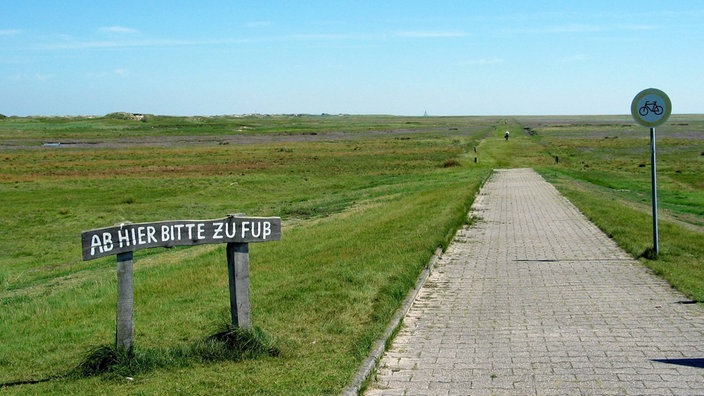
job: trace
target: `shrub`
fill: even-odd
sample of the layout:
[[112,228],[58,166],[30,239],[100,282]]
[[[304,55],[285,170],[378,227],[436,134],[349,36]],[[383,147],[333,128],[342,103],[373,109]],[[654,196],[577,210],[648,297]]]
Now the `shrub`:
[[148,122],[151,115],[135,113],[121,112],[108,113],[110,114],[105,115],[105,118],[110,119],[130,121],[137,121]]
[[97,346],[88,351],[82,362],[68,374],[77,377],[86,377],[103,375],[132,376],[145,373],[159,368],[174,367],[185,367],[198,362],[239,361],[267,356],[276,357],[280,355],[281,351],[272,338],[261,329],[257,327],[249,329],[235,327],[229,324],[224,324],[216,333],[189,346],[184,346],[165,349],[142,349],[134,347],[128,349],[110,345]]
[[459,166],[461,165],[459,161],[455,159],[449,159],[444,162],[443,167],[446,168],[454,167]]

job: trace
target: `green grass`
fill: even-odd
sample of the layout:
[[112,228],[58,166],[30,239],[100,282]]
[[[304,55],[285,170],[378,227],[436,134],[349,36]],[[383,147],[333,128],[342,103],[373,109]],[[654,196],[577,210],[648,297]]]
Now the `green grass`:
[[332,132],[349,132],[359,133],[400,131],[426,131],[435,133],[452,135],[451,131],[478,127],[483,128],[487,121],[491,122],[494,118],[466,117],[404,117],[380,115],[359,116],[345,115],[259,115],[237,116],[181,117],[147,115],[146,121],[135,120],[107,115],[102,117],[31,117],[27,118],[9,117],[0,120],[0,142],[8,146],[27,145],[40,146],[45,142],[75,143],[77,141],[89,141],[97,143],[149,137],[192,137],[197,141],[215,137],[225,138],[234,135],[328,135]]
[[276,357],[280,356],[280,349],[270,337],[258,327],[250,329],[238,327],[225,323],[217,332],[188,346],[161,350],[153,349],[132,348],[128,349],[118,347],[114,344],[99,346],[91,349],[76,368],[65,375],[66,378],[75,379],[87,378],[102,375],[108,375],[116,379],[145,374],[157,369],[169,369],[179,367],[188,367],[195,362],[204,363],[231,361],[235,362],[267,356]]
[[[513,118],[347,116],[149,117],[146,122],[108,118],[7,118],[0,120],[0,248],[0,381],[2,394],[201,394],[226,392],[236,394],[340,394],[437,247],[447,246],[455,230],[467,220],[465,215],[476,192],[494,167],[534,167],[633,256],[640,256],[650,245],[648,132],[626,117],[525,117]],[[187,248],[143,250],[135,254],[135,347],[132,361],[109,352],[115,329],[116,282],[114,257],[81,262],[80,231],[124,222],[218,218],[230,213],[283,217],[283,240],[250,246],[250,275],[253,324],[277,351],[244,358],[229,356],[206,340],[230,317],[225,246],[213,245]],[[661,254],[658,260],[641,260],[696,301],[704,301],[702,182],[704,163],[704,116],[675,116],[659,130],[659,173],[661,208]],[[93,375],[75,375],[75,371],[90,353],[122,364]],[[262,143],[220,144],[232,135],[273,138]],[[41,142],[74,140],[91,143],[86,146],[41,147]],[[174,138],[164,145],[152,145],[154,137]],[[504,142],[503,131],[511,130],[511,140]]]
[[[46,119],[47,131],[37,128],[22,148],[5,149],[0,156],[0,198],[7,204],[0,207],[0,248],[9,254],[1,256],[0,381],[3,391],[20,394],[83,393],[89,388],[112,394],[200,394],[227,389],[239,394],[336,394],[344,388],[435,249],[446,245],[463,221],[476,191],[490,171],[490,166],[472,164],[468,153],[493,127],[493,119],[393,119],[393,133],[361,116],[345,139],[241,145],[173,144],[166,147],[144,147],[139,140],[112,148],[32,147],[54,133],[68,133],[74,123],[98,123],[107,138],[121,131],[110,129],[115,120],[59,120],[56,126]],[[120,359],[106,349],[114,339],[116,288],[114,257],[87,262],[80,261],[80,231],[125,222],[212,218],[231,213],[282,217],[284,225],[282,241],[250,246],[250,274],[253,323],[280,349],[279,355],[237,360],[207,360],[197,353],[205,337],[230,316],[225,245],[139,251],[135,255],[135,360]],[[103,374],[84,377],[69,376],[91,351],[121,364]],[[102,138],[100,127],[86,132],[86,139]],[[9,119],[11,129],[23,121],[32,126],[40,121]],[[179,120],[167,119],[164,126],[167,131]],[[203,134],[221,133],[203,127]],[[382,133],[365,134],[371,128]],[[290,117],[292,125],[301,119]]]
[[660,254],[657,260],[648,260],[647,256],[653,245],[649,130],[645,128],[637,126],[627,117],[614,116],[601,119],[553,120],[526,118],[520,120],[538,133],[530,139],[540,145],[548,158],[560,157],[559,165],[532,165],[619,245],[693,300],[704,303],[704,179],[700,178],[704,171],[704,116],[677,115],[657,130],[656,144],[658,180],[659,236]]

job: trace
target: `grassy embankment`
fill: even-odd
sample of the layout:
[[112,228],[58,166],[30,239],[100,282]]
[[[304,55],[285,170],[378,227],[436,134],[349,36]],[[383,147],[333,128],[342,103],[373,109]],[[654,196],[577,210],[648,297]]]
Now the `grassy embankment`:
[[[0,286],[0,382],[8,393],[200,394],[225,392],[240,394],[337,394],[348,382],[436,247],[447,244],[454,230],[465,221],[465,213],[478,187],[490,171],[490,164],[473,164],[470,149],[493,129],[493,120],[469,118],[322,117],[220,118],[209,128],[192,119],[154,118],[146,122],[106,119],[5,119],[0,126],[0,136],[16,148],[1,151],[0,210]],[[80,262],[79,231],[123,222],[216,218],[232,212],[281,216],[284,222],[282,242],[251,245],[251,294],[254,324],[274,339],[281,352],[279,356],[240,361],[211,360],[192,351],[228,318],[229,306],[224,246],[139,251],[135,256],[135,345],[147,362],[132,373],[120,372],[98,376],[64,376],[96,345],[110,345],[114,336],[116,285],[113,258]],[[320,134],[321,141],[238,145],[216,143],[243,129],[254,136]],[[171,142],[169,146],[142,147],[141,137],[185,133],[189,143]],[[71,140],[93,143],[122,143],[116,147],[41,147],[41,142],[65,142]],[[344,140],[324,140],[328,130],[353,132]],[[403,130],[392,135],[376,131]]]
[[641,257],[641,261],[694,301],[704,302],[704,177],[704,116],[678,115],[657,129],[656,143],[658,183],[660,254],[657,260],[647,259],[653,246],[649,130],[634,124],[630,117],[622,116],[547,120],[535,117],[520,120],[537,134],[532,138],[541,145],[550,158],[559,157],[559,165],[535,167],[543,175],[623,248],[634,257]]

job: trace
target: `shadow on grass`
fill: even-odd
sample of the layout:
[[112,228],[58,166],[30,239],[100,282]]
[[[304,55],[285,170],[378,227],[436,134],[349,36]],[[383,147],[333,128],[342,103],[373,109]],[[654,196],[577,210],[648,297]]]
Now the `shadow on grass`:
[[90,350],[79,365],[65,374],[51,376],[43,379],[14,381],[0,384],[0,388],[22,385],[35,384],[63,378],[82,378],[103,375],[118,377],[130,377],[157,369],[170,367],[183,368],[195,363],[201,363],[225,361],[239,361],[267,356],[276,357],[280,355],[281,351],[272,338],[259,328],[246,329],[240,328],[227,324],[215,333],[189,346],[164,349],[119,348],[113,345],[105,345],[96,347]]
[[13,381],[5,383],[0,383],[0,388],[7,387],[17,386],[22,385],[28,385],[37,384],[65,377],[64,375],[61,375],[57,376],[53,376],[41,379],[35,380],[25,380]]
[[266,356],[276,357],[280,355],[280,350],[271,338],[259,328],[246,329],[232,326],[228,324],[212,335],[189,346],[164,350],[159,349],[119,348],[112,346],[100,346],[92,350],[80,364],[74,370],[72,374],[83,377],[107,374],[111,374],[119,376],[132,376],[160,368],[171,367],[185,367],[195,362],[238,361]]
[[637,257],[640,258],[644,258],[648,260],[657,260],[658,258],[658,254],[653,247],[648,247]]

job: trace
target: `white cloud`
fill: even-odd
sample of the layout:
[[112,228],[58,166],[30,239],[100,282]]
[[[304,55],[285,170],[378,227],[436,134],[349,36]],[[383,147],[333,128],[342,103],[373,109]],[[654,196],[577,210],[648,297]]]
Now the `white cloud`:
[[6,29],[4,30],[0,30],[0,36],[14,36],[23,33],[23,31],[18,29]]
[[139,31],[135,29],[122,26],[109,26],[105,27],[102,27],[99,29],[101,32],[115,34],[132,34],[139,33]]
[[576,33],[574,34],[585,33],[617,32],[619,31],[648,31],[660,29],[657,25],[643,24],[618,24],[614,25],[610,24],[587,24],[574,23],[570,24],[556,25],[542,27],[521,29],[508,29],[507,32],[522,33],[541,33],[553,34]]
[[40,73],[32,74],[27,74],[23,73],[21,74],[17,74],[9,76],[9,80],[19,82],[35,81],[42,82],[48,81],[54,77],[52,74],[44,74]]
[[442,31],[401,31],[394,34],[399,37],[414,38],[441,38],[464,37],[468,34],[460,32]]
[[655,30],[659,29],[659,27],[655,25],[637,24],[631,24],[629,25],[619,25],[618,24],[617,29],[621,30],[640,31],[646,31]]
[[568,56],[561,59],[559,60],[562,62],[584,62],[590,60],[589,56],[585,54],[573,54],[575,55]]
[[326,33],[322,34],[295,34],[268,38],[262,40],[283,41],[295,40],[302,41],[310,40],[314,41],[319,40],[327,41],[352,40],[369,40],[382,39],[386,38],[383,36],[364,34],[349,34]]
[[88,79],[89,78],[96,79],[100,79],[109,77],[113,76],[122,77],[126,77],[128,74],[128,70],[123,68],[118,68],[111,71],[95,72],[91,72],[87,74]]
[[463,66],[486,65],[492,65],[501,64],[505,61],[504,60],[500,58],[480,58],[476,59],[473,59],[461,61],[458,63]]
[[551,33],[573,33],[596,32],[600,32],[605,31],[610,29],[604,26],[599,25],[579,24],[569,24],[567,25],[555,26],[546,28],[545,31]]
[[263,28],[272,26],[274,24],[270,21],[250,21],[252,22],[245,23],[243,26],[246,28]]

